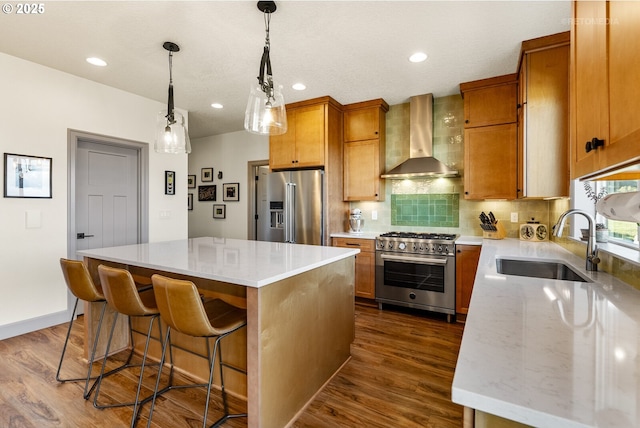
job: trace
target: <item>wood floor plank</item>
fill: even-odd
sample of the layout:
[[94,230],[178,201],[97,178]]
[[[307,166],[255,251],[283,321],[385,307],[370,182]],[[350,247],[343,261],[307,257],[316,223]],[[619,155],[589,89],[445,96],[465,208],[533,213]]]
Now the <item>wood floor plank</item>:
[[[462,426],[462,407],[451,402],[451,385],[463,329],[463,324],[449,324],[439,315],[386,307],[381,312],[377,307],[356,305],[356,336],[352,348],[352,358],[305,410],[293,424],[294,428],[337,427],[357,427],[450,428]],[[128,427],[132,411],[130,407],[99,410],[82,398],[83,382],[57,383],[55,374],[68,323],[46,329],[0,341],[0,427],[15,428],[56,427]],[[173,390],[159,398],[151,426],[155,428],[200,426],[206,390],[200,388]],[[132,369],[114,375],[102,385],[100,403],[133,399],[140,369]],[[83,355],[83,321],[74,322],[63,373],[67,377],[85,376],[87,367]],[[222,405],[218,390],[214,391],[208,419],[210,424],[221,414]],[[157,368],[146,369],[142,395],[151,392]],[[230,396],[230,405],[233,412],[246,412],[246,403]],[[247,424],[245,418],[228,421],[224,426],[228,428],[244,428]],[[110,358],[108,368],[114,367],[127,356],[122,352]],[[149,408],[149,403],[143,407],[138,427],[146,426]],[[177,383],[188,383],[189,379],[176,373]],[[96,375],[100,369],[100,363],[95,363],[94,368]]]

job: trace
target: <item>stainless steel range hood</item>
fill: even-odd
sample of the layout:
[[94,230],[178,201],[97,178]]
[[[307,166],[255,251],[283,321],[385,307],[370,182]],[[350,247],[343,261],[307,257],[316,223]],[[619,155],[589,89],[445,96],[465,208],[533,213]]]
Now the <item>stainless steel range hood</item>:
[[453,170],[443,163],[433,157],[433,94],[414,96],[410,98],[410,155],[409,159],[382,175],[381,178],[398,179],[414,178],[437,177],[453,177],[459,175],[457,170]]

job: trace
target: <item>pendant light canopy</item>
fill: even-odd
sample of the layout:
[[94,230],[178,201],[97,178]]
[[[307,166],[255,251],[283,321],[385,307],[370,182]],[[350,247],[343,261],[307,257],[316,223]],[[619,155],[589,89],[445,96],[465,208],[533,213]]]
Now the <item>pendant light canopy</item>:
[[264,15],[265,22],[266,38],[260,65],[257,85],[252,86],[245,114],[244,128],[251,133],[266,135],[276,135],[285,133],[287,129],[287,119],[284,98],[282,94],[282,85],[274,84],[270,60],[270,48],[269,27],[271,15],[276,11],[276,5],[274,1],[259,1],[256,6]]
[[162,45],[169,53],[169,83],[167,109],[159,112],[157,118],[157,126],[155,146],[155,151],[159,153],[173,153],[171,154],[191,153],[191,148],[185,118],[181,113],[174,111],[174,103],[172,73],[172,57],[174,52],[181,50],[177,44],[170,42],[166,42]]

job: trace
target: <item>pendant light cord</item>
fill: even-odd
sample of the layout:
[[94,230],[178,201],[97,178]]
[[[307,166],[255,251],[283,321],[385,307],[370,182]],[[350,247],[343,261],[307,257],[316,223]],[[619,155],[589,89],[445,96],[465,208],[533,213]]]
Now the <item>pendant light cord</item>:
[[[271,12],[265,10],[264,14],[265,28],[266,33],[265,44],[261,61],[258,79],[262,91],[267,95],[268,101],[274,99],[273,95],[274,93],[272,77],[272,72],[270,60],[270,46],[269,27],[271,15]],[[266,70],[266,76],[264,75]]]
[[169,69],[170,79],[168,93],[167,116],[166,115],[167,121],[167,125],[175,124],[174,111],[174,100],[173,93],[172,70],[172,58],[173,52],[169,50]]

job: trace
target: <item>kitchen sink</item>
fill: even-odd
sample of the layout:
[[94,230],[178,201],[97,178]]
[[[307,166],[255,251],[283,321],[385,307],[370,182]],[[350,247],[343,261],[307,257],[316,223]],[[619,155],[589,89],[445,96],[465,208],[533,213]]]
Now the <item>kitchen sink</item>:
[[535,259],[529,260],[498,258],[496,261],[497,272],[503,274],[530,277],[560,280],[586,282],[592,282],[590,279],[586,278],[574,270],[569,266],[559,261]]

